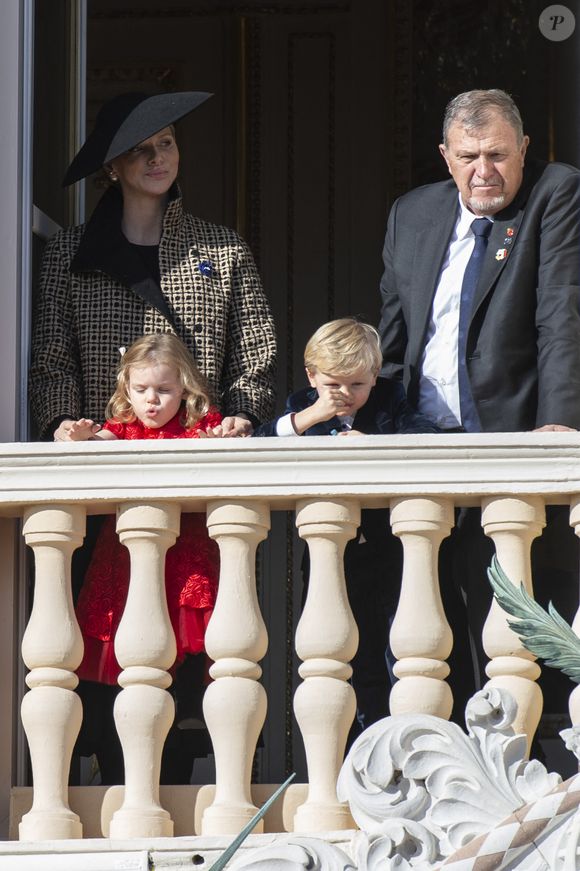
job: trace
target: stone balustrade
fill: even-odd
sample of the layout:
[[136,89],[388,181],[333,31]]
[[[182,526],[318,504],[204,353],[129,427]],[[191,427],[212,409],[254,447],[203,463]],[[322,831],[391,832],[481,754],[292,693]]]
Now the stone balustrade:
[[[295,831],[318,832],[353,828],[349,809],[337,799],[336,782],[356,706],[349,680],[358,634],[346,597],[343,567],[344,546],[356,533],[362,507],[390,507],[393,532],[403,543],[404,563],[401,597],[391,636],[398,680],[391,697],[391,713],[426,713],[448,718],[453,701],[447,679],[453,637],[441,603],[437,573],[438,548],[453,526],[455,506],[481,506],[483,526],[509,576],[532,590],[529,548],[544,526],[546,504],[570,504],[572,526],[580,534],[580,437],[577,433],[460,435],[238,440],[225,442],[93,443],[0,446],[0,516],[23,518],[23,534],[35,557],[35,599],[21,647],[29,690],[23,697],[22,720],[29,744],[35,801],[19,827],[21,840],[82,838],[82,825],[68,805],[67,782],[72,750],[82,718],[75,671],[82,658],[82,641],[72,606],[70,567],[72,552],[82,543],[86,513],[117,513],[117,531],[131,555],[131,579],[127,605],[116,639],[116,653],[123,670],[114,714],[127,768],[124,801],[111,820],[110,835],[116,839],[173,835],[173,822],[159,800],[159,772],[162,747],[173,717],[173,702],[167,690],[176,649],[164,597],[163,572],[165,553],[178,536],[181,511],[206,511],[209,534],[219,545],[221,561],[219,599],[206,636],[207,650],[214,662],[203,706],[215,753],[217,789],[201,821],[204,836],[238,832],[256,811],[249,791],[253,756],[267,713],[267,696],[260,679],[269,641],[256,594],[255,561],[257,545],[268,536],[271,510],[295,510],[299,535],[308,543],[311,567],[308,595],[297,628],[295,641],[301,679],[294,697],[294,712],[305,746],[309,791],[293,817]],[[541,712],[540,668],[514,635],[499,607],[492,605],[483,634],[490,684],[510,690],[518,704],[517,727],[532,737]],[[580,700],[572,699],[572,720],[580,723]]]

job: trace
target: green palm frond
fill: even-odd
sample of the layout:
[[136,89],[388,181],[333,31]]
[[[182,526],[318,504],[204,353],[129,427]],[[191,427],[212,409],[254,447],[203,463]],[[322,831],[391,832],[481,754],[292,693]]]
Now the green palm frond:
[[529,651],[544,660],[547,665],[561,670],[576,683],[580,683],[580,639],[550,602],[547,611],[529,595],[522,584],[518,587],[511,583],[494,555],[488,574],[495,598],[502,609],[515,620],[507,620],[510,627]]

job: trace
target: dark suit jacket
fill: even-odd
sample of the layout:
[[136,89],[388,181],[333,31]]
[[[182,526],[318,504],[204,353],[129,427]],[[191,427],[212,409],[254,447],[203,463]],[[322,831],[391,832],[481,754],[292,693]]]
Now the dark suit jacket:
[[[404,389],[400,383],[390,379],[378,378],[376,384],[372,389],[364,406],[359,409],[354,419],[353,428],[365,434],[422,433],[430,433],[439,432],[438,428],[427,418],[412,409],[407,401]],[[313,388],[307,388],[292,394],[288,397],[284,414],[297,412],[311,406],[318,399],[318,392]],[[331,435],[332,431],[341,429],[340,418],[334,417],[327,421],[319,423],[307,429],[303,435]],[[253,433],[254,437],[276,436],[276,425],[280,417],[258,427]]]
[[[562,424],[580,429],[580,172],[566,165],[527,159],[521,188],[512,203],[496,215],[474,302],[468,339],[467,361],[472,390],[484,431],[523,431],[547,424]],[[391,210],[383,253],[385,268],[381,284],[383,306],[380,330],[384,357],[383,375],[403,379],[411,403],[417,403],[420,369],[434,294],[458,214],[458,191],[452,180],[418,188],[399,199]],[[508,254],[501,260],[495,256],[504,248]]]

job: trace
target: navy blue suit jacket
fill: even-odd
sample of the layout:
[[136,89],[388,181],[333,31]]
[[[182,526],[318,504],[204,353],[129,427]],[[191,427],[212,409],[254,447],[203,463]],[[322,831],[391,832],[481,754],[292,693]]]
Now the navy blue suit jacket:
[[[407,400],[404,388],[399,382],[384,378],[377,378],[376,384],[372,389],[366,404],[357,411],[352,428],[365,434],[422,433],[435,433],[440,431],[428,418],[412,409]],[[315,388],[306,388],[290,395],[287,400],[284,415],[301,411],[313,405],[319,397]],[[307,429],[303,435],[330,435],[334,431],[341,430],[341,420],[336,416],[327,421],[321,422]],[[280,417],[258,427],[253,433],[254,437],[276,436],[276,425]]]

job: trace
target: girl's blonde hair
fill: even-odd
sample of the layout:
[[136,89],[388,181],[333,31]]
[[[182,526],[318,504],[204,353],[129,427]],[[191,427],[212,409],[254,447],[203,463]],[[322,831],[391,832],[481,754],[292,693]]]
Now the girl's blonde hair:
[[140,367],[157,363],[165,363],[176,370],[185,395],[183,413],[181,423],[186,428],[190,428],[208,412],[211,402],[208,385],[188,350],[176,335],[169,333],[144,336],[134,342],[123,355],[117,371],[117,387],[106,408],[105,415],[107,419],[126,423],[135,420],[135,414],[129,399],[129,380],[131,366]]
[[350,375],[362,367],[377,375],[381,367],[382,361],[379,335],[375,328],[354,318],[343,318],[324,323],[309,339],[304,352],[304,364],[309,371],[340,375]]

